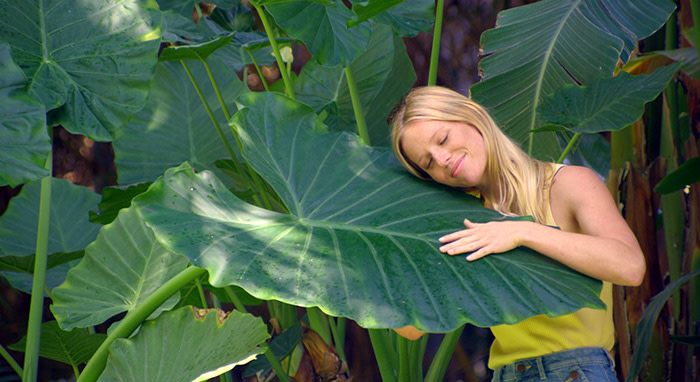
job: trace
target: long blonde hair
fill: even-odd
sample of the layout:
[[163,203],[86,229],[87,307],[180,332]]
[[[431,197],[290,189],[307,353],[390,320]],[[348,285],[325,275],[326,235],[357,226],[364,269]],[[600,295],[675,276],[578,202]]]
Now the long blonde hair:
[[426,172],[406,157],[401,145],[401,139],[405,126],[414,120],[430,120],[460,122],[474,126],[483,138],[487,155],[485,172],[486,182],[490,187],[482,195],[492,208],[506,215],[530,215],[543,224],[547,219],[546,213],[549,202],[548,187],[553,170],[549,164],[531,158],[524,152],[501,131],[484,108],[468,98],[447,88],[436,86],[414,88],[407,94],[402,103],[396,110],[391,122],[392,130],[392,147],[400,162],[414,175],[423,179],[430,179]]

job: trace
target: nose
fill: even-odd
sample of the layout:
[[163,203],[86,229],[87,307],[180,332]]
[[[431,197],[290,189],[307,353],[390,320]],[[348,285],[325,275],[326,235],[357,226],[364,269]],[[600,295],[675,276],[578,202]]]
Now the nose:
[[433,154],[433,157],[437,165],[443,167],[447,165],[449,163],[450,155],[448,151],[442,148],[436,148]]

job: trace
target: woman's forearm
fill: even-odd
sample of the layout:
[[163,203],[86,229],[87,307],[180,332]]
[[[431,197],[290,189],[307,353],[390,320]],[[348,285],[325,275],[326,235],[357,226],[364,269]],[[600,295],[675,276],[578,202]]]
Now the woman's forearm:
[[562,231],[558,229],[532,222],[522,222],[521,229],[518,235],[518,243],[543,254],[589,276],[616,284],[628,286],[637,286],[642,282],[646,268],[644,257],[637,245],[635,248],[617,239]]

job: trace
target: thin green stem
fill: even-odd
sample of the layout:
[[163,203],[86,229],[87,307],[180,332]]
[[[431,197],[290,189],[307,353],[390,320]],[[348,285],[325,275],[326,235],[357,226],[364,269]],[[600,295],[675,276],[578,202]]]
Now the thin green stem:
[[199,279],[195,279],[194,281],[197,289],[202,306],[203,309],[207,309],[209,308],[205,293],[205,292]]
[[441,36],[441,32],[443,20],[444,0],[438,0],[436,6],[435,13],[436,11],[435,21],[432,44],[431,56],[428,81],[428,86],[435,86],[437,79],[437,73],[439,62]]
[[223,288],[226,294],[232,302],[237,310],[244,313],[247,313],[247,308],[246,310],[245,306],[235,292],[230,286],[227,286]]
[[213,76],[211,69],[206,59],[200,59],[204,67],[210,81],[215,92],[217,99],[219,102],[227,122],[231,119],[231,115],[227,106],[224,100],[219,87]]
[[453,354],[455,348],[464,329],[464,326],[463,326],[445,335],[435,356],[432,361],[425,378],[428,381],[438,381],[443,380],[446,371]]
[[359,135],[362,142],[367,145],[371,144],[360,100],[359,93],[357,89],[356,82],[354,81],[350,67],[349,66],[344,69],[345,76],[347,81],[348,89],[350,93],[354,114],[356,121]]
[[344,350],[345,336],[346,322],[345,318],[339,317],[338,316],[337,321],[330,316],[328,321],[331,331],[336,352],[342,361],[347,361],[346,355]]
[[368,332],[374,353],[379,369],[381,377],[383,381],[392,381],[396,380],[395,367],[396,352],[389,342],[389,335],[385,329],[369,329]]
[[228,142],[218,121],[214,115],[199,85],[192,74],[192,73],[187,64],[184,60],[180,60],[180,64],[181,63],[197,94],[205,109],[211,121],[214,126],[216,131],[234,163],[234,167],[236,164],[236,156],[232,148]]
[[580,138],[582,134],[580,133],[575,133],[558,159],[556,163],[562,163],[569,153],[573,148]]
[[411,358],[409,354],[409,340],[402,337],[398,337],[399,366],[398,377],[398,381],[412,381],[410,376],[411,374],[410,370],[411,366],[413,360]]
[[329,327],[328,318],[321,310],[315,307],[311,307],[306,309],[310,327],[313,330],[320,335],[322,339],[327,343],[325,344],[331,344],[331,332]]
[[284,69],[285,68],[276,39],[273,35],[271,26],[264,9],[255,2],[250,2],[255,8],[263,24],[266,33],[272,47],[273,53],[284,82],[286,95],[291,99],[295,99],[294,91],[289,77]]
[[[37,233],[33,279],[27,334],[23,374],[23,381],[35,381],[37,376],[44,297],[45,280],[48,257],[47,253],[50,215],[53,157],[54,152],[50,151],[44,165],[49,174],[41,180],[40,202]],[[51,127],[49,129],[49,137],[53,136]]]
[[270,364],[281,382],[290,382],[287,374],[283,369],[280,362],[269,347],[268,348],[264,355]]
[[80,372],[77,365],[75,364],[71,364],[76,380],[80,377]]
[[81,375],[78,382],[96,381],[99,376],[102,372],[106,364],[110,346],[117,338],[124,338],[130,335],[142,322],[171,296],[187,284],[198,278],[207,272],[203,269],[194,267],[188,267],[177,275],[169,280],[155,291],[143,301],[141,305],[129,312],[126,316],[108,336],[88,362]]
[[23,370],[20,366],[9,353],[1,344],[0,347],[0,355],[17,374],[21,377],[23,374]]
[[261,71],[261,70],[253,54],[247,49],[246,50],[246,51],[249,55],[258,75],[262,83],[265,90],[265,91],[269,91],[269,87],[265,78]]

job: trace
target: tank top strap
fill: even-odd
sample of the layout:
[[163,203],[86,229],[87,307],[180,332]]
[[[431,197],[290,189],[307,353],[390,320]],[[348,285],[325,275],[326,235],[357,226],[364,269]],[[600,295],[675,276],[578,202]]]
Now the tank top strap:
[[546,188],[544,192],[546,203],[545,209],[546,211],[546,217],[547,219],[546,224],[551,226],[555,226],[557,225],[551,211],[551,200],[550,196],[551,192],[551,187],[560,171],[567,165],[563,164],[559,164],[551,163],[552,170],[551,175],[546,183]]

